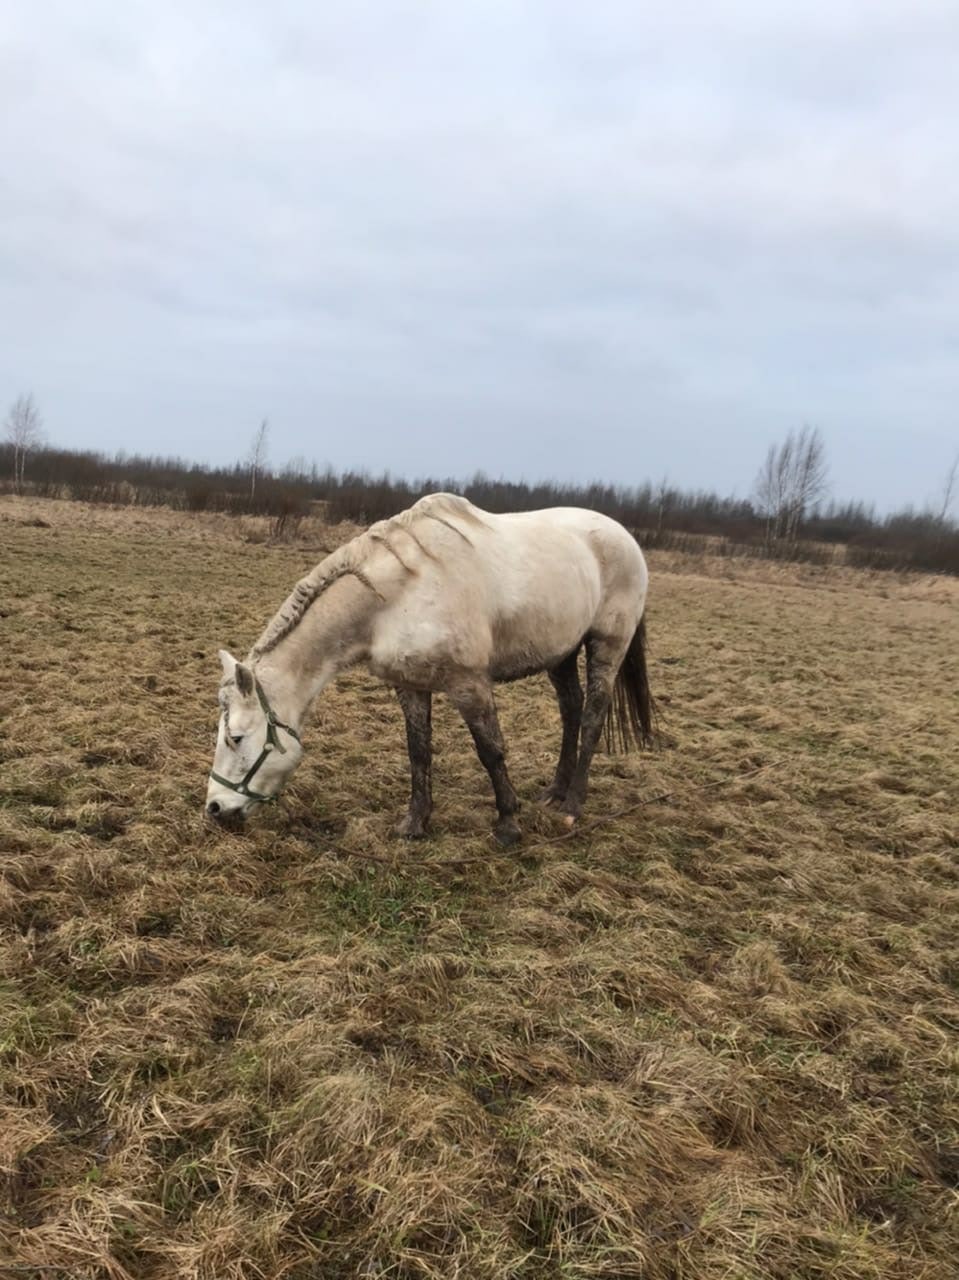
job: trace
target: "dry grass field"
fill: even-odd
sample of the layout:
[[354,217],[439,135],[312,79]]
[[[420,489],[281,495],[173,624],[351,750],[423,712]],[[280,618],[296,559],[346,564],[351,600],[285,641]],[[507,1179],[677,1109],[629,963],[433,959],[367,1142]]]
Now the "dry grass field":
[[2,498],[0,522],[0,1276],[231,1280],[647,1278],[651,1280],[937,1280],[956,1275],[959,824],[959,582],[652,555],[651,677],[663,703],[667,744],[646,756],[597,756],[586,816],[571,838],[532,799],[552,773],[560,719],[545,678],[503,689],[499,700],[527,835],[518,854],[491,842],[492,795],[464,728],[446,705],[437,707],[435,839],[401,846],[389,836],[408,790],[402,718],[390,694],[360,672],[334,687],[307,734],[308,755],[285,799],[237,834],[208,828],[200,813],[216,721],[217,646],[243,653],[298,576],[344,533],[305,525],[297,545],[269,546],[255,523]]

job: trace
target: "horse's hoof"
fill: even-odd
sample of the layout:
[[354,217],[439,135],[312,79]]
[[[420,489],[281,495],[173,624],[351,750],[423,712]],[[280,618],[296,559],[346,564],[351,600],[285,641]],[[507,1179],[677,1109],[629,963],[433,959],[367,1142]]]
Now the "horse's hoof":
[[410,840],[421,840],[428,837],[428,829],[425,822],[413,819],[409,814],[394,827],[394,834],[399,838]]
[[506,818],[498,821],[494,827],[494,836],[501,847],[508,848],[516,845],[521,840],[521,830],[515,820],[511,818]]
[[583,803],[581,799],[572,795],[568,794],[561,807],[561,812],[564,825],[571,828],[580,816],[582,811]]

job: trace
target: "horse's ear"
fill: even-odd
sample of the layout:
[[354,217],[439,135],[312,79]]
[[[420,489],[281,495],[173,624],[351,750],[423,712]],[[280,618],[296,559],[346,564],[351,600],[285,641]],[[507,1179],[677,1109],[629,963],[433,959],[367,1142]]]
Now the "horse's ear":
[[234,676],[238,692],[245,697],[249,697],[253,695],[254,691],[254,678],[250,669],[241,663],[237,662],[235,666]]
[[219,655],[225,679],[233,679],[241,696],[252,696],[255,688],[254,678],[250,669],[235,659],[228,651],[221,649]]

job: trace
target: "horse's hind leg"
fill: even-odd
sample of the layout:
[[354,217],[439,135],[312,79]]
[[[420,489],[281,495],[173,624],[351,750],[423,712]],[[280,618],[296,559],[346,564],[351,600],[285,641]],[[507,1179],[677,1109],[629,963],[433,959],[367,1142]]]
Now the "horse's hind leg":
[[609,712],[615,680],[624,655],[624,645],[620,639],[590,636],[586,642],[586,664],[587,686],[582,718],[579,752],[572,778],[560,808],[570,824],[580,816],[587,792],[590,764]]
[[411,796],[408,814],[397,827],[396,834],[413,839],[426,836],[432,808],[431,773],[432,744],[431,739],[431,693],[397,688],[397,695],[404,713],[411,772]]
[[463,717],[472,736],[480,759],[489,774],[493,787],[499,816],[494,828],[496,839],[504,846],[514,845],[520,838],[520,830],[515,815],[519,808],[519,802],[508,775],[505,762],[505,750],[491,687],[484,682],[471,680],[468,684],[449,691],[451,699]]
[[575,771],[583,707],[583,693],[578,670],[578,648],[548,673],[558,700],[563,728],[561,749],[553,781],[543,792],[540,798],[548,804],[561,804],[565,798]]

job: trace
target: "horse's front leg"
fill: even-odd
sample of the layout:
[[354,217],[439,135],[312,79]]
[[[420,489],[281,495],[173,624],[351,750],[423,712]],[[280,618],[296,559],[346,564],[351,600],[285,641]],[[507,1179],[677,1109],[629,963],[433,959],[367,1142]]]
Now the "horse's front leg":
[[397,695],[404,713],[411,773],[411,795],[409,811],[396,829],[396,834],[411,839],[424,838],[427,834],[432,808],[431,768],[432,752],[431,729],[431,693],[420,691],[398,688]]
[[489,774],[495,794],[498,816],[494,829],[495,838],[502,845],[508,847],[517,843],[522,835],[515,816],[521,806],[508,775],[505,762],[505,750],[491,687],[488,682],[476,678],[450,691],[450,697],[465,721],[473,739],[480,759]]

